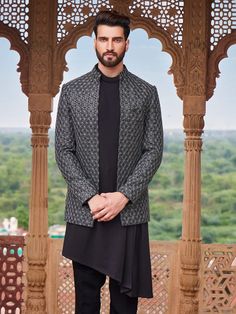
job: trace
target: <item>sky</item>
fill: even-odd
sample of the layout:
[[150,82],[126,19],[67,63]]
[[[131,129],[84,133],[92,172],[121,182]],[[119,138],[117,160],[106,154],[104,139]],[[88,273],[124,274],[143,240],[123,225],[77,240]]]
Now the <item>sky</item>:
[[[157,87],[161,104],[164,129],[182,129],[183,116],[182,115],[182,101],[177,97],[172,75],[167,74],[172,62],[170,55],[162,51],[162,46],[160,41],[154,38],[148,39],[147,33],[141,29],[136,29],[130,33],[130,47],[125,57],[124,62],[128,70],[139,76]],[[24,127],[29,128],[29,118],[27,98],[22,92],[19,77],[19,73],[16,71],[19,60],[19,54],[10,49],[10,44],[8,40],[4,38],[0,38],[0,127]],[[236,44],[228,49],[228,58],[223,59],[220,63],[221,76],[217,81],[217,85],[213,97],[207,102],[205,122],[205,130],[215,130],[213,129],[225,130],[236,129],[236,94],[235,90],[236,74]],[[69,71],[64,73],[63,83],[67,82],[91,70],[94,65],[97,61],[93,46],[93,38],[85,36],[78,40],[76,49],[72,49],[66,53],[67,64]],[[56,113],[59,94],[54,99],[54,107],[52,115],[52,128],[55,128]]]

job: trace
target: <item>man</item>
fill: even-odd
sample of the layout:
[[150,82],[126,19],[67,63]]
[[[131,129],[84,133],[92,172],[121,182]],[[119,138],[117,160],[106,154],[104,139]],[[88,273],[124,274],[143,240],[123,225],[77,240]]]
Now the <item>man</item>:
[[60,96],[56,127],[56,161],[68,185],[65,216],[67,224],[62,254],[73,261],[76,301],[76,314],[95,314],[100,312],[100,290],[105,281],[106,275],[109,276],[110,304],[110,313],[132,314],[137,312],[138,297],[152,297],[152,287],[148,230],[149,211],[148,196],[148,184],[161,163],[163,144],[163,133],[160,106],[156,88],[128,71],[122,62],[129,45],[129,18],[114,11],[103,11],[97,15],[94,27],[95,36],[94,45],[99,62],[92,71],[64,85]]

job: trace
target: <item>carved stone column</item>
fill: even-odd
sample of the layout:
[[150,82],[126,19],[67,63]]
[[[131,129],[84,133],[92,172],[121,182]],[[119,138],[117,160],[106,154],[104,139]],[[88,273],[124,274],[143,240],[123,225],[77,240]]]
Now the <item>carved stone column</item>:
[[181,264],[180,281],[180,314],[194,314],[198,313],[198,301],[199,279],[198,272],[200,267],[201,257],[201,234],[200,230],[201,208],[201,159],[202,141],[201,136],[204,126],[204,121],[206,97],[206,86],[208,51],[210,20],[210,0],[201,0],[197,1],[185,0],[185,15],[183,39],[183,47],[185,74],[185,84],[183,96],[184,130],[186,135],[185,142],[185,161],[183,211],[183,218],[182,237],[180,245],[180,260]]
[[45,269],[47,254],[48,228],[48,166],[47,149],[49,140],[48,137],[48,132],[51,122],[51,115],[50,117],[52,99],[50,95],[34,94],[29,96],[29,109],[31,113],[30,122],[32,130],[32,136],[31,140],[32,148],[32,171],[30,207],[29,228],[29,232],[27,236],[27,257],[28,261],[27,284],[27,291],[26,314],[46,314],[45,287],[46,274]]
[[182,237],[180,247],[181,274],[180,278],[181,290],[180,309],[179,313],[183,314],[198,313],[198,299],[199,279],[198,274],[201,258],[201,239],[200,230],[201,208],[201,156],[202,142],[201,135],[203,131],[204,123],[205,100],[204,97],[198,96],[186,96],[184,99],[184,130],[186,134],[185,145],[185,171],[184,188]]
[[32,131],[32,166],[31,187],[30,204],[29,227],[29,232],[27,236],[27,260],[28,264],[27,279],[27,287],[26,314],[46,314],[45,284],[46,278],[45,266],[47,258],[48,232],[48,168],[47,149],[49,140],[48,137],[48,130],[51,124],[52,98],[52,85],[53,75],[52,71],[53,57],[53,49],[56,38],[56,21],[55,0],[50,1],[44,0],[33,0],[29,2],[30,9],[29,32],[29,100],[30,124]]

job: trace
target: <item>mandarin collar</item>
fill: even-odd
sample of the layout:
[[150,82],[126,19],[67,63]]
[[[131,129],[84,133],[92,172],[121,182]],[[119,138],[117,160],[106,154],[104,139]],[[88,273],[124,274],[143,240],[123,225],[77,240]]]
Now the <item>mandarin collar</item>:
[[[98,64],[97,64],[93,67],[92,72],[92,73],[97,80],[100,80],[102,74],[101,72],[98,68]],[[123,80],[128,73],[128,71],[125,65],[123,65],[123,69],[120,73],[119,76],[121,81],[122,80]]]

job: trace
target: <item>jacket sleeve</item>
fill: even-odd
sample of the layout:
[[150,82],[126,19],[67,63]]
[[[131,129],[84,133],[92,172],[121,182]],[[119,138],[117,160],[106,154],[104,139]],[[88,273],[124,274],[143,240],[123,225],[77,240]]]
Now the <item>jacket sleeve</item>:
[[128,178],[124,185],[123,185],[117,190],[124,194],[130,201],[132,203],[136,201],[148,187],[148,185],[155,173],[159,167],[162,159],[163,149],[163,131],[161,113],[160,105],[157,90],[155,86],[153,86],[153,91],[149,100],[149,104],[146,115],[145,120],[143,143],[142,151],[142,155],[132,173]]
[[71,115],[71,111],[69,105],[66,92],[66,85],[64,85],[60,96],[57,115],[55,135],[55,155],[56,161],[61,172],[64,178],[68,185],[68,188],[80,201],[82,203],[77,205],[83,205],[86,201],[97,193],[96,189],[86,176],[80,164],[75,152],[76,145],[72,119]]

